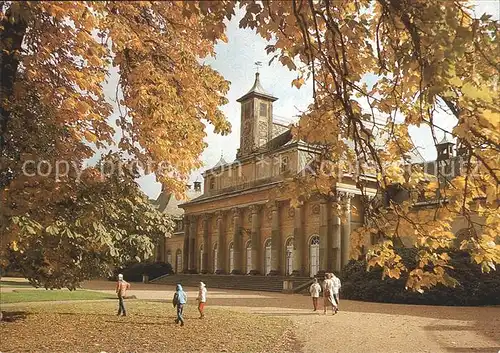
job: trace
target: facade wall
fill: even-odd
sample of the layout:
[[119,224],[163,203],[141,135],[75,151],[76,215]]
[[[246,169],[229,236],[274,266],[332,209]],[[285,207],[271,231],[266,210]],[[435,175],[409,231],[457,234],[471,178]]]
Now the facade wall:
[[[238,101],[242,103],[240,149],[237,155],[240,160],[227,165],[222,159],[217,166],[205,173],[204,195],[184,205],[184,219],[195,224],[184,228],[182,234],[177,233],[159,246],[166,251],[164,255],[158,254],[159,259],[166,259],[166,252],[171,251],[174,269],[176,267],[176,255],[178,251],[184,252],[184,239],[189,239],[188,254],[182,254],[183,261],[188,258],[193,260],[183,264],[185,271],[198,272],[202,266],[201,246],[206,249],[203,253],[208,257],[207,272],[230,272],[230,244],[234,241],[235,231],[238,237],[236,242],[241,272],[247,273],[248,259],[252,258],[252,274],[266,273],[266,241],[272,239],[272,273],[285,275],[287,271],[287,239],[294,239],[293,270],[295,274],[310,275],[312,258],[319,260],[320,271],[338,271],[346,262],[350,246],[350,236],[353,231],[364,224],[363,202],[353,179],[342,177],[336,184],[337,196],[350,201],[350,209],[348,217],[337,218],[331,202],[314,198],[307,201],[298,209],[290,208],[289,200],[278,199],[276,204],[271,205],[269,201],[273,199],[279,185],[287,174],[296,175],[305,170],[315,155],[314,151],[299,143],[290,144],[288,135],[275,136],[280,129],[273,124],[273,102],[276,98],[263,93],[257,74],[254,88]],[[453,226],[452,232],[457,233],[467,226],[465,220],[457,220]],[[310,245],[313,237],[318,237],[320,241],[312,257]],[[375,179],[367,183],[371,197],[376,193]],[[238,228],[234,226],[234,208],[239,209]],[[204,240],[206,216],[208,219],[208,244]],[[216,245],[220,264],[216,264],[213,251]],[[458,168],[451,167],[441,172],[458,173]],[[375,239],[362,239],[366,247],[372,244]],[[438,166],[425,165],[428,171],[434,171]],[[404,240],[410,245],[413,240],[409,237]],[[251,244],[251,251],[247,252],[247,244]],[[218,238],[222,230],[222,241]],[[477,217],[476,222],[482,221]]]
[[[237,193],[202,203],[192,203],[185,206],[185,216],[195,221],[196,227],[188,227],[192,232],[194,228],[195,234],[189,235],[195,239],[195,271],[199,272],[202,268],[202,247],[208,246],[208,250],[204,253],[208,256],[206,272],[214,273],[217,269],[214,256],[214,246],[217,245],[218,256],[223,256],[223,272],[228,273],[232,270],[229,262],[230,256],[230,245],[234,240],[234,226],[233,209],[237,207],[240,211],[239,221],[240,227],[239,257],[240,269],[242,273],[247,273],[250,252],[247,253],[247,244],[252,242],[252,205],[260,205],[258,212],[259,225],[259,233],[257,262],[254,267],[261,274],[266,273],[266,242],[273,237],[273,209],[268,201],[276,189],[272,188],[243,193]],[[320,238],[320,247],[326,249],[326,256],[332,257],[332,240],[334,230],[333,219],[333,205],[328,203],[326,207],[328,218],[326,226],[328,234],[320,237],[321,219],[320,211],[321,207],[319,198],[312,198],[302,204],[300,210],[291,208],[288,200],[278,201],[278,207],[276,212],[278,232],[274,236],[278,236],[277,247],[273,255],[279,258],[276,270],[280,275],[286,275],[292,260],[287,261],[287,240],[294,240],[297,213],[301,214],[302,222],[300,227],[302,248],[297,250],[295,245],[292,257],[300,256],[304,275],[311,275],[311,239],[316,236]],[[351,232],[363,224],[363,214],[361,196],[357,196],[351,199]],[[165,248],[173,253],[172,258],[175,262],[175,254],[177,250],[183,251],[183,236],[175,236],[165,241]],[[217,214],[221,214],[223,237],[223,243],[219,245]],[[204,244],[204,216],[208,214],[208,244]],[[327,266],[330,271],[334,261],[330,259]],[[365,239],[366,246],[371,244],[372,239]]]
[[[279,258],[276,270],[282,275],[287,274],[287,240],[294,239],[296,213],[301,213],[302,221],[301,225],[302,243],[303,247],[301,252],[294,251],[292,257],[301,256],[304,269],[303,275],[310,275],[311,263],[311,256],[309,247],[313,236],[319,236],[321,223],[320,214],[320,199],[312,199],[302,204],[301,211],[291,208],[288,200],[278,201],[277,215],[273,216],[273,209],[267,201],[273,189],[259,190],[244,195],[240,194],[201,204],[192,204],[186,207],[186,215],[196,222],[196,228],[188,227],[196,233],[189,236],[195,237],[195,243],[196,271],[201,270],[201,248],[204,244],[204,228],[203,219],[204,215],[209,215],[208,228],[208,265],[206,270],[211,273],[217,270],[214,257],[214,245],[217,244],[218,254],[224,258],[223,267],[224,273],[229,273],[231,269],[229,261],[230,257],[230,244],[234,242],[234,226],[233,209],[237,207],[240,211],[239,222],[241,230],[239,237],[240,269],[242,273],[247,273],[248,260],[251,256],[247,249],[248,242],[252,243],[252,214],[251,207],[258,204],[259,236],[257,248],[258,254],[254,267],[261,274],[265,274],[269,268],[266,264],[266,243],[272,239],[274,233],[277,238],[277,251],[272,253]],[[183,249],[183,238],[178,236],[167,240],[168,248]],[[358,214],[352,214],[351,230],[353,230],[362,225],[362,217]],[[223,244],[219,244],[218,232],[219,228],[216,221],[216,214],[221,214],[223,237]],[[352,204],[356,207],[362,207],[358,199],[354,198]],[[277,222],[273,226],[273,217],[277,217]],[[329,232],[331,232],[331,220],[329,220]],[[274,229],[277,223],[277,234]],[[333,207],[329,204],[329,209]]]
[[181,261],[180,268],[182,269],[183,250],[184,238],[184,233],[175,233],[170,239],[166,239],[164,248],[165,252],[164,261],[168,261],[167,260],[168,255],[170,252],[172,260],[171,264],[174,271],[176,273],[178,268],[177,265],[177,257],[176,255],[179,250],[181,254]]

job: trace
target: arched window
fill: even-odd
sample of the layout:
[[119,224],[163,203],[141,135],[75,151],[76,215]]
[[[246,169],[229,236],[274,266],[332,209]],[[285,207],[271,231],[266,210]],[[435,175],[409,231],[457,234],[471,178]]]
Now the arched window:
[[265,265],[264,263],[265,271],[265,275],[268,275],[271,271],[271,239],[268,238],[265,242]]
[[180,249],[176,251],[176,273],[181,273],[182,271],[182,253]]
[[252,269],[252,251],[251,240],[250,240],[248,241],[247,241],[245,249],[246,249],[246,272],[248,275]]
[[231,242],[229,246],[229,273],[232,273],[234,268],[234,246],[232,242]]
[[293,271],[294,251],[294,246],[293,237],[289,237],[291,238],[288,238],[285,245],[286,247],[285,251],[286,257],[286,275],[291,275]]
[[172,254],[170,250],[168,250],[167,253],[166,258],[166,262],[173,266],[172,259]]
[[203,265],[203,243],[200,247],[199,254],[199,267],[201,273],[204,270]]
[[319,246],[320,240],[319,236],[312,236],[310,242],[310,277],[313,277],[318,273],[319,269]]
[[218,254],[217,242],[214,246],[213,253],[213,273],[216,273],[217,270]]

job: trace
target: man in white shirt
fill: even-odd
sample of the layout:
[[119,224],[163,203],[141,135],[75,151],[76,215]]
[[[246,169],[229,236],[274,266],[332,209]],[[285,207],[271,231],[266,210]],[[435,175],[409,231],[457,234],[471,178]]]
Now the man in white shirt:
[[339,300],[339,294],[341,286],[341,282],[339,278],[333,274],[332,273],[333,289],[333,294],[336,304],[336,312],[338,312]]

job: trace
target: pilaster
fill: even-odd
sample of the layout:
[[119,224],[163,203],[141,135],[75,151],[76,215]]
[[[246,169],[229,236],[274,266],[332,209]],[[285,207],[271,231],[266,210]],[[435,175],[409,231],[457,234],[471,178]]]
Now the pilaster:
[[290,208],[289,214],[293,211],[294,223],[294,230],[293,234],[294,240],[293,270],[292,276],[303,276],[305,273],[305,258],[307,248],[305,243],[305,239],[303,230],[302,213],[302,207],[298,207],[294,209]]
[[203,249],[202,268],[201,272],[205,274],[206,272],[207,274],[209,269],[208,267],[209,261],[209,257],[211,246],[209,239],[210,239],[209,235],[210,227],[210,215],[208,214],[204,214],[203,217]]
[[197,273],[196,258],[196,245],[197,223],[197,217],[193,215],[194,216],[190,216],[189,233],[189,263],[188,272],[191,273]]
[[351,223],[351,199],[355,196],[351,193],[345,192],[339,192],[342,202],[342,207],[344,215],[343,219],[341,235],[341,266],[344,267],[349,261],[350,245]]
[[251,275],[258,275],[260,271],[259,270],[261,246],[260,239],[260,215],[261,205],[251,205],[250,208],[252,220],[251,223],[251,235],[252,257],[252,269],[250,272]]
[[241,210],[237,208],[232,208],[233,224],[233,230],[234,228],[233,237],[233,261],[234,261],[232,274],[241,274],[242,264],[242,260],[241,256],[242,250],[242,243],[241,220]]
[[189,247],[190,241],[189,235],[190,227],[189,217],[188,215],[184,215],[184,220],[183,218],[184,226],[184,241],[183,246],[182,261],[183,273],[188,273],[189,271],[189,253],[190,245]]
[[325,273],[328,269],[328,253],[329,255],[328,246],[328,201],[323,198],[320,201],[320,214],[319,235],[320,239],[319,248],[320,266],[318,274],[320,276]]
[[337,210],[333,210],[332,221],[332,242],[333,266],[333,270],[337,273],[339,273],[341,269],[341,223],[340,218],[338,215]]
[[279,222],[279,206],[277,202],[275,202],[270,206],[271,218],[271,224],[272,228],[271,233],[271,270],[269,275],[279,275],[281,268],[280,264],[281,254],[281,242]]
[[223,218],[223,212],[219,211],[215,213],[216,224],[217,240],[217,248],[218,252],[217,261],[217,267],[216,274],[225,274],[225,269],[224,262],[226,251],[225,252],[226,246],[224,237]]

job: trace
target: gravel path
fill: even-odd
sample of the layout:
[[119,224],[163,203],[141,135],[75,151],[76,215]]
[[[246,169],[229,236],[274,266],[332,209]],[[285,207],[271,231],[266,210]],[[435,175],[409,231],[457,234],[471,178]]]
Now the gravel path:
[[[371,303],[341,300],[340,312],[336,316],[322,314],[322,309],[317,313],[313,313],[310,297],[302,295],[290,295],[278,293],[208,289],[208,305],[270,317],[281,316],[291,319],[294,325],[293,330],[303,353],[349,353],[354,352],[365,353],[463,353],[467,352],[482,353],[500,353],[500,307],[448,307],[404,305]],[[170,286],[133,283],[128,295],[135,295],[138,299],[170,301],[175,287]],[[93,281],[83,284],[85,289],[114,293],[114,283],[106,281]],[[196,288],[186,288],[190,301],[194,301],[197,293]]]
[[[321,308],[319,313],[314,313],[309,296],[264,292],[238,291],[209,288],[209,301],[207,305],[224,307],[266,316],[284,316],[292,319],[296,336],[302,347],[303,353],[350,353],[354,352],[365,353],[462,353],[466,352],[483,353],[500,353],[500,307],[446,307],[371,303],[341,300],[341,311],[336,315],[323,315]],[[175,286],[133,284],[130,293],[135,295],[140,299],[170,300]],[[88,282],[83,287],[90,289],[101,289],[111,286],[109,282]],[[186,288],[189,298],[194,299],[197,293],[195,288]]]

